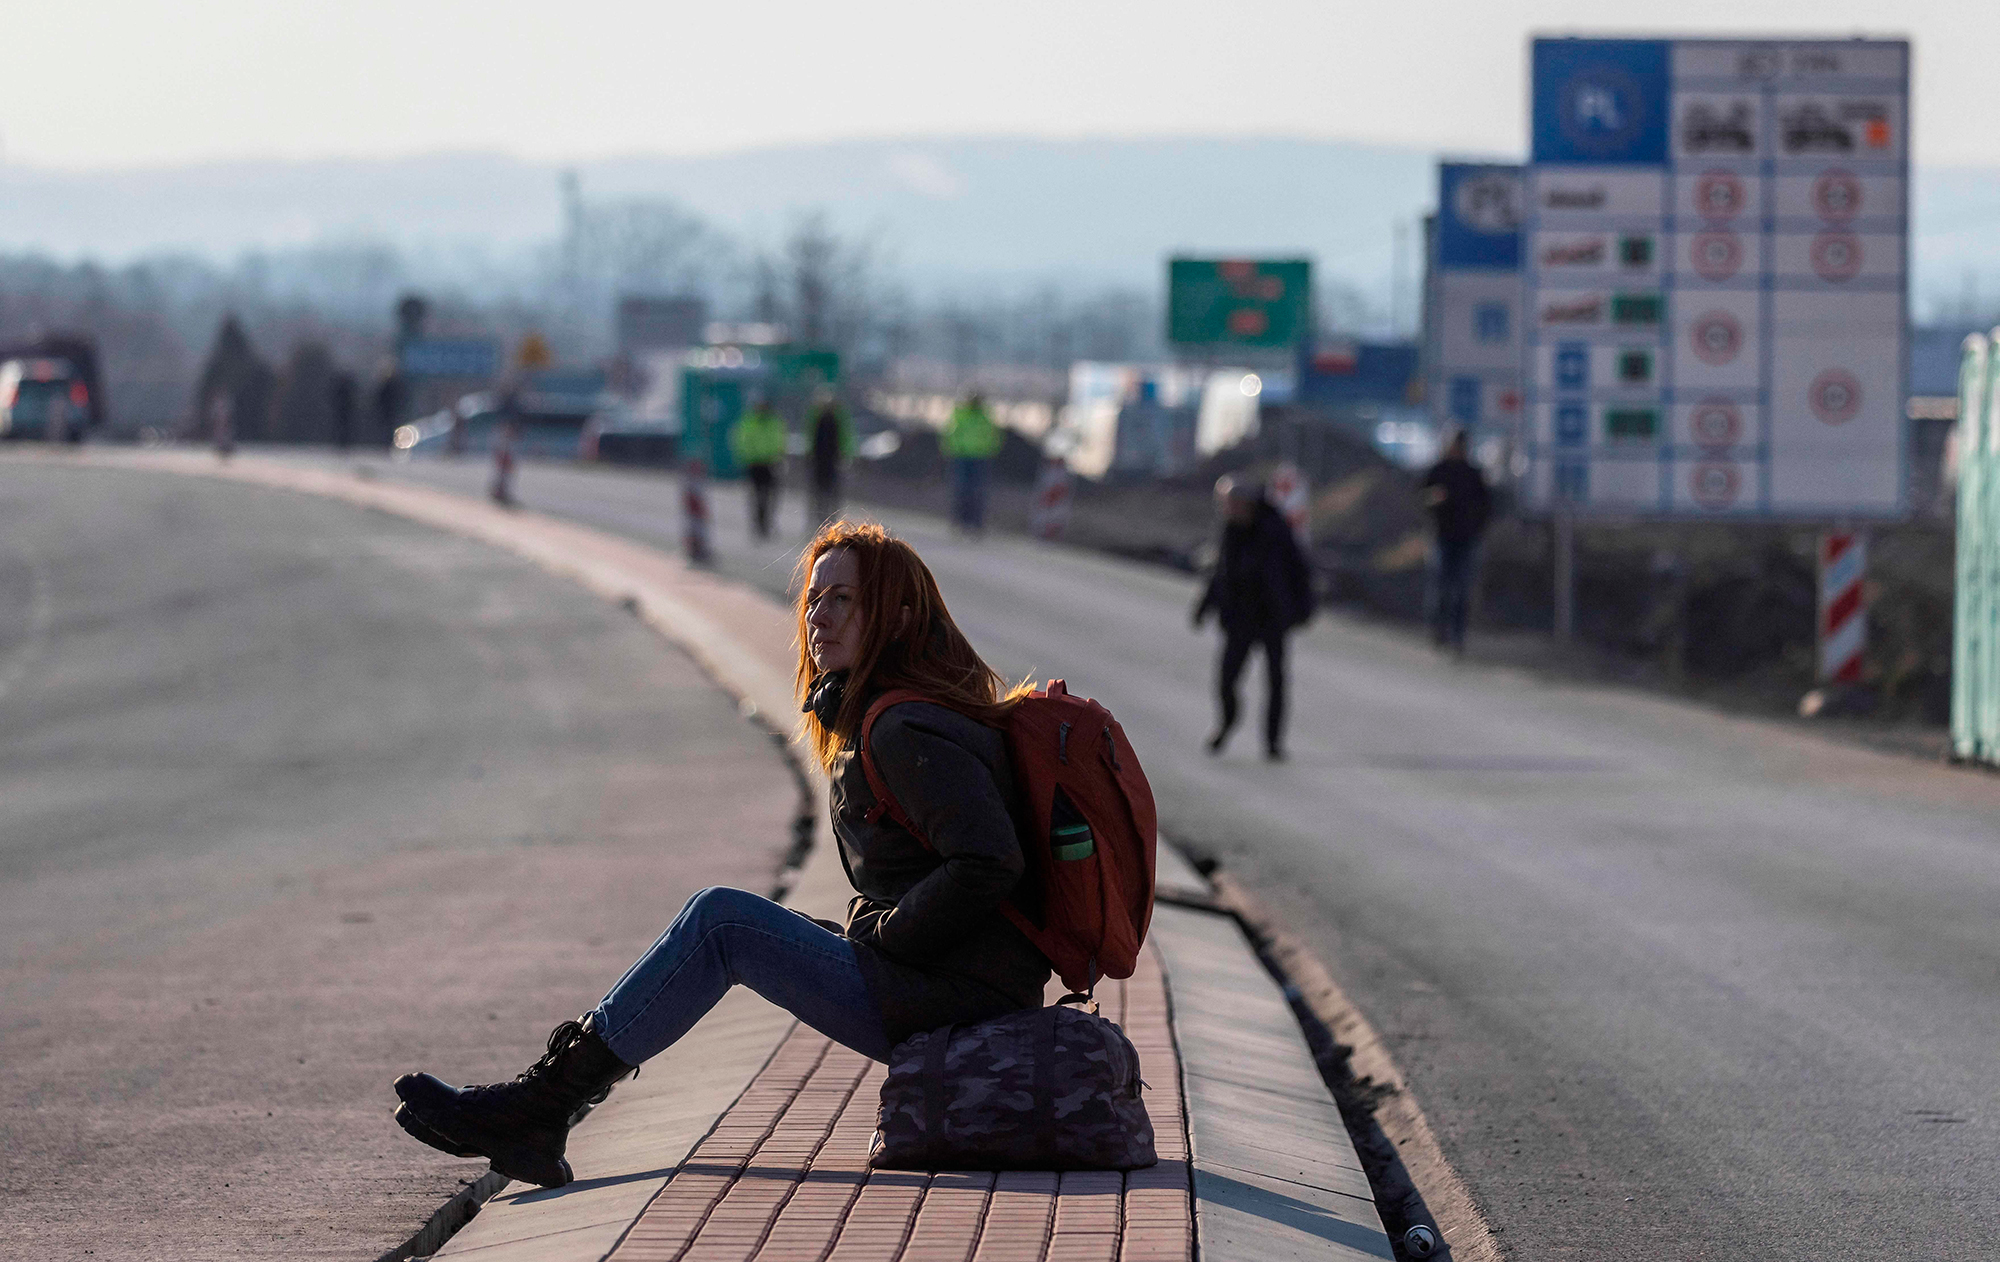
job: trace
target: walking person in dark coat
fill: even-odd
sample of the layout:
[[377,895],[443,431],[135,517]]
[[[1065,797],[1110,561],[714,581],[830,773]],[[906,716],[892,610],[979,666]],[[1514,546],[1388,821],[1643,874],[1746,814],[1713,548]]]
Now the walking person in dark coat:
[[1477,558],[1477,545],[1491,515],[1491,495],[1481,471],[1468,458],[1468,440],[1463,430],[1453,433],[1442,458],[1428,470],[1421,485],[1423,505],[1433,520],[1435,539],[1427,604],[1434,643],[1462,654]]
[[352,444],[354,436],[354,421],[357,405],[358,387],[354,374],[346,371],[336,371],[330,382],[328,399],[333,443],[337,450],[346,451]]
[[823,525],[840,515],[843,467],[855,454],[855,442],[852,424],[845,410],[829,392],[821,398],[815,411],[810,432],[810,450],[812,499],[811,510],[816,525]]
[[1217,566],[1192,617],[1198,629],[1211,610],[1217,612],[1225,638],[1218,670],[1219,725],[1206,743],[1210,753],[1220,753],[1235,725],[1239,708],[1237,685],[1252,648],[1261,647],[1265,655],[1267,694],[1264,714],[1266,757],[1275,762],[1284,759],[1284,721],[1286,704],[1285,641],[1287,634],[1310,618],[1313,602],[1309,567],[1289,523],[1265,497],[1262,486],[1225,476],[1217,482],[1216,493],[1226,515]]
[[[1041,1007],[1050,963],[1001,909],[1028,873],[1018,820],[1025,817],[1000,721],[1026,689],[1009,690],[955,625],[931,573],[913,549],[876,526],[842,523],[821,528],[800,562],[804,582],[796,611],[796,682],[808,744],[830,783],[833,837],[856,895],[845,924],[813,919],[754,893],[720,887],[701,891],[589,1013],[555,1027],[543,1057],[513,1081],[460,1088],[421,1072],[398,1078],[396,1121],[420,1141],[453,1155],[486,1157],[499,1174],[551,1188],[571,1182],[565,1139],[572,1123],[639,1065],[685,1036],[734,985],[747,986],[814,1029],[871,1059],[886,1061],[894,1045],[919,1032]],[[866,735],[877,771],[918,833],[880,813],[858,745],[871,701],[888,690],[912,690],[937,700],[891,704]]]

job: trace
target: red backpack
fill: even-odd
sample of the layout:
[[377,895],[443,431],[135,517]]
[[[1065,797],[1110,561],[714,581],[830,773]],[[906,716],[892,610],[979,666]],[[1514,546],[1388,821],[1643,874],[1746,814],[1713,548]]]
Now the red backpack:
[[[1125,978],[1132,975],[1151,919],[1155,871],[1156,815],[1151,789],[1121,725],[1096,701],[1072,696],[1060,679],[1016,702],[1001,726],[1028,817],[1023,842],[1028,872],[1042,893],[1040,922],[1009,900],[1001,910],[1048,959],[1067,987],[1088,992],[1099,977]],[[878,802],[867,818],[877,821],[884,813],[929,846],[929,842],[908,818],[877,770],[868,745],[873,726],[885,709],[906,701],[946,704],[914,690],[892,690],[873,701],[862,722],[860,747],[864,772]]]

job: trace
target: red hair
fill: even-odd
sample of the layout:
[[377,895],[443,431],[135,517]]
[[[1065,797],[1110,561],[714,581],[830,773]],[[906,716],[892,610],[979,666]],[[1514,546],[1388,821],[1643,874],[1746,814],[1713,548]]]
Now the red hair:
[[855,610],[862,621],[861,639],[841,705],[829,726],[807,710],[801,726],[823,769],[858,731],[868,698],[881,690],[906,688],[922,692],[946,706],[984,723],[997,723],[1028,687],[1009,690],[1000,676],[982,660],[952,619],[933,575],[914,549],[876,524],[843,522],[824,525],[800,557],[796,634],[798,656],[794,687],[802,705],[817,673],[808,651],[808,598],[812,568],[821,557],[836,549],[849,549],[857,559],[859,579]]

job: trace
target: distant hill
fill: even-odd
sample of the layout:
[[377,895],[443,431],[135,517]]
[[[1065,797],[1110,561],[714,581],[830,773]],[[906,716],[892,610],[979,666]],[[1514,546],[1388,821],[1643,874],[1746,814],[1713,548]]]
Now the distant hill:
[[[1018,138],[921,138],[792,146],[695,157],[630,157],[577,164],[586,197],[667,196],[752,243],[775,241],[793,214],[824,208],[839,227],[877,240],[902,275],[925,289],[1004,282],[1157,285],[1163,256],[1173,250],[1306,254],[1382,308],[1387,302],[1394,224],[1411,224],[1433,200],[1435,154],[1327,140],[1254,137],[1226,139],[1053,140]],[[76,173],[0,166],[0,248],[117,260],[162,250],[183,250],[228,260],[246,249],[297,247],[330,240],[381,240],[465,267],[512,256],[560,231],[559,164],[464,153],[395,160],[248,161],[112,173]],[[1915,184],[1913,263],[1919,304],[1958,300],[1970,285],[1982,303],[2000,298],[2000,168],[1920,171]]]

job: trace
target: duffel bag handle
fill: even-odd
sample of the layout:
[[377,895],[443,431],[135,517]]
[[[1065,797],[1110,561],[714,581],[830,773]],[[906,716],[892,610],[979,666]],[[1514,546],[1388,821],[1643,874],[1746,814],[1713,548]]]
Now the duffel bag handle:
[[1052,1006],[1057,1008],[1074,1004],[1080,1011],[1084,1011],[1093,1016],[1101,1015],[1098,1003],[1094,997],[1094,992],[1073,991],[1064,995]]

